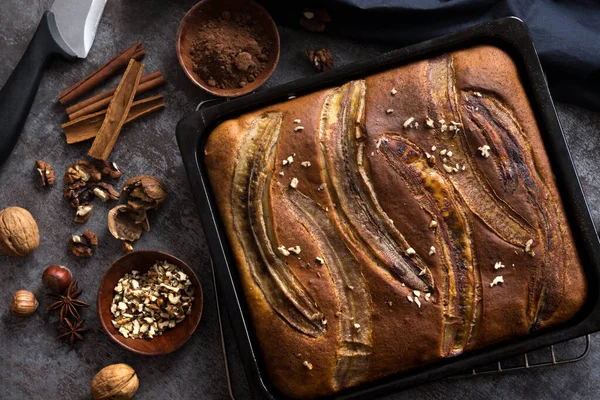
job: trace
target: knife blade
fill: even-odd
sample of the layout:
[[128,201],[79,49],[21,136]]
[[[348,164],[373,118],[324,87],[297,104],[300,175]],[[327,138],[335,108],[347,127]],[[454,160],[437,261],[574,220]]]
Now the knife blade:
[[32,105],[44,71],[49,60],[53,57],[59,55],[71,60],[86,57],[91,47],[107,0],[55,0],[50,9],[45,12],[40,23],[23,56],[0,91],[0,167],[5,163],[17,142]]

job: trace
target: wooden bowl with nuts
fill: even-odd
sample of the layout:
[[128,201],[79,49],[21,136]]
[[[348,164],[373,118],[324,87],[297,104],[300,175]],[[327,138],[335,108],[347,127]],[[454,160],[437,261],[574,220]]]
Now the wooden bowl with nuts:
[[105,273],[99,288],[97,300],[97,307],[101,324],[111,339],[124,348],[140,355],[161,355],[169,353],[177,349],[185,343],[197,328],[202,315],[203,303],[202,289],[198,278],[189,266],[174,256],[158,251],[133,251],[116,260]]

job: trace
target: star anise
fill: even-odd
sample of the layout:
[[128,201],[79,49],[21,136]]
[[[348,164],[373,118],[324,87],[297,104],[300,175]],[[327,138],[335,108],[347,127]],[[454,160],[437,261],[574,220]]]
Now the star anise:
[[70,319],[66,318],[65,321],[66,325],[62,325],[58,328],[64,331],[58,338],[60,340],[68,340],[70,346],[72,346],[77,340],[84,341],[83,333],[87,332],[89,329],[84,327],[84,320],[76,320],[72,323]]
[[80,316],[77,308],[86,308],[90,305],[77,298],[82,294],[82,290],[79,290],[77,286],[77,280],[73,280],[69,285],[65,295],[49,294],[50,297],[56,300],[53,304],[48,307],[47,311],[50,311],[60,309],[60,321],[64,322],[69,315],[80,321]]

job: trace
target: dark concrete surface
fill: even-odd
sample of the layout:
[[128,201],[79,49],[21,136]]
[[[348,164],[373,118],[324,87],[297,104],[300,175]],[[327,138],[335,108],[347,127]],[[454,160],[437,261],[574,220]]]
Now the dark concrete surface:
[[[87,59],[73,63],[57,60],[51,64],[44,78],[21,138],[10,159],[0,171],[0,209],[10,206],[21,206],[31,211],[38,223],[42,236],[40,248],[29,258],[11,259],[0,254],[0,399],[88,399],[91,379],[99,369],[111,363],[126,362],[137,370],[140,380],[139,399],[221,399],[229,397],[208,254],[203,234],[190,193],[174,135],[175,125],[180,118],[193,111],[198,102],[209,97],[187,81],[177,62],[174,43],[178,23],[195,0],[110,0],[107,5],[95,42]],[[86,226],[100,235],[100,246],[92,260],[78,260],[67,252],[66,243],[71,234],[79,233],[85,228],[72,222],[73,212],[62,199],[62,174],[66,165],[84,156],[90,144],[66,146],[60,125],[65,117],[63,109],[55,100],[59,92],[96,68],[138,39],[143,40],[147,50],[146,71],[161,69],[169,84],[160,91],[166,96],[167,109],[126,126],[111,156],[127,177],[142,174],[153,174],[163,179],[169,187],[169,198],[164,208],[150,216],[152,230],[136,243],[136,249],[153,249],[169,252],[189,263],[203,282],[205,309],[199,328],[186,345],[170,355],[152,358],[137,356],[122,349],[108,339],[100,327],[94,304],[101,276],[110,263],[121,254],[119,243],[111,237],[106,227],[106,211],[113,205],[96,203],[93,216]],[[584,399],[600,398],[600,389],[597,384],[600,377],[600,339],[593,335],[591,353],[584,361],[571,365],[526,372],[438,382],[404,392],[390,398],[434,399],[451,398],[492,399],[537,398]],[[93,305],[82,314],[91,329],[84,342],[71,350],[55,341],[57,318],[43,311],[50,303],[41,282],[41,272],[52,263],[69,265],[84,290],[82,298]],[[600,225],[600,115],[568,105],[558,104],[558,109],[596,224]],[[267,86],[272,86],[314,73],[302,55],[305,49],[327,46],[334,52],[338,65],[374,55],[385,48],[281,28],[282,53],[279,66]],[[2,0],[0,10],[0,85],[5,81],[20,58],[50,0]],[[38,297],[41,306],[33,317],[22,319],[11,317],[9,310],[10,296],[18,289],[32,290]],[[54,165],[59,178],[55,187],[45,190],[40,188],[32,166],[39,157]],[[234,347],[230,352],[231,370],[238,399],[247,397]],[[576,352],[582,342],[567,346],[567,351]],[[232,332],[226,323],[225,340],[230,341]]]

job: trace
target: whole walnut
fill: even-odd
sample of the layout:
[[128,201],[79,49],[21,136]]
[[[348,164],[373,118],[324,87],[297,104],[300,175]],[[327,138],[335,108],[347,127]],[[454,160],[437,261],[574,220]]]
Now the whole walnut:
[[91,385],[91,391],[94,400],[130,400],[135,394],[139,386],[139,380],[134,370],[129,365],[121,363],[108,366],[99,371],[93,379]]
[[167,194],[165,185],[156,177],[149,175],[143,175],[131,178],[126,181],[122,191],[127,195],[129,205],[136,210],[145,209],[143,210],[156,209],[166,200]]
[[37,224],[30,213],[25,209],[18,207],[10,207],[0,211],[0,250],[9,256],[16,257],[23,257],[29,255],[39,247],[40,241],[39,231]]

